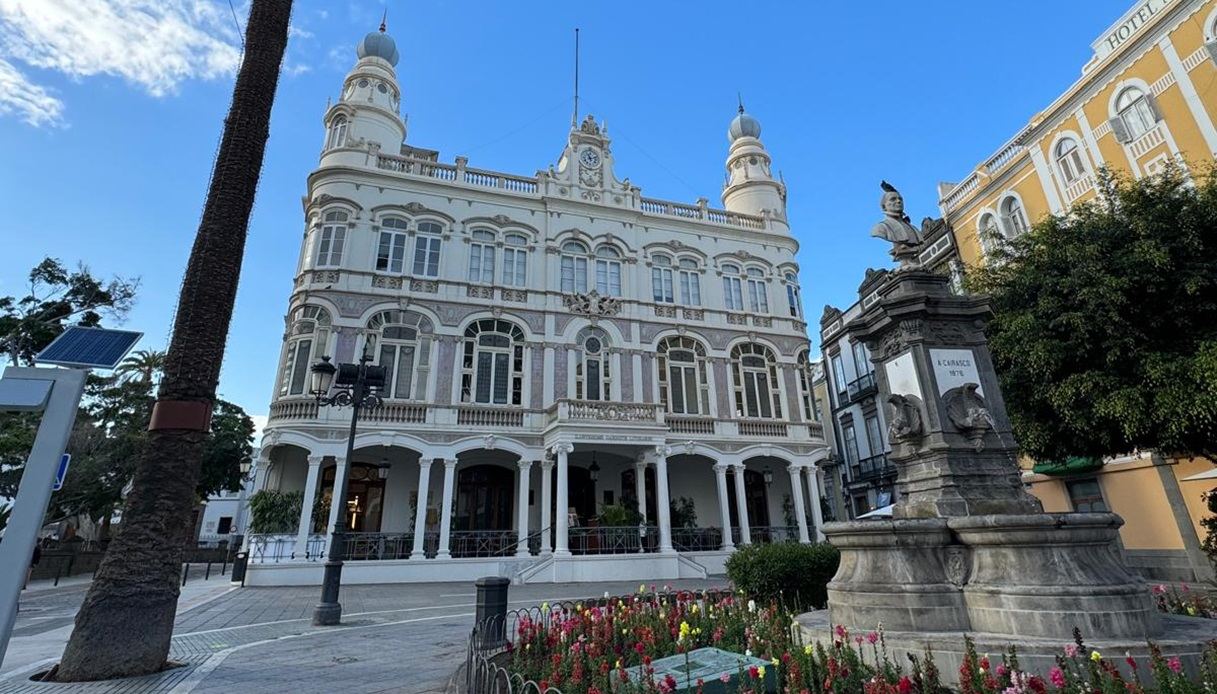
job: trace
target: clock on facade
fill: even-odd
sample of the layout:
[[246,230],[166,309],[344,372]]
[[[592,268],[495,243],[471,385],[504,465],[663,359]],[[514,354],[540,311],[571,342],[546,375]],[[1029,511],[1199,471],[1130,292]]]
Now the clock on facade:
[[580,159],[583,164],[588,167],[597,167],[600,163],[600,155],[593,148],[585,148],[580,155]]

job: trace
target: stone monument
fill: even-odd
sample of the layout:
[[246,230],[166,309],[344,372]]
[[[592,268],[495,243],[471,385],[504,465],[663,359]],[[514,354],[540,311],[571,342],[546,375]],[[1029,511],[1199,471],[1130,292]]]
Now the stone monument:
[[[1144,656],[1146,638],[1172,640],[1144,582],[1127,567],[1117,537],[1123,519],[1111,513],[1047,513],[1021,483],[1018,453],[983,330],[991,310],[985,297],[953,294],[949,278],[922,269],[917,262],[921,234],[905,218],[900,194],[885,182],[882,206],[886,216],[871,233],[891,242],[898,269],[869,271],[859,291],[866,310],[845,326],[850,336],[868,346],[882,403],[886,403],[891,460],[898,469],[893,520],[829,523],[823,528],[828,540],[842,551],[840,569],[828,586],[829,610],[800,617],[810,637],[830,638],[830,624],[868,632],[883,624],[890,647],[920,656],[927,645],[946,659],[962,655],[963,633],[974,634],[981,649],[998,653],[1015,643],[1026,668],[1046,670],[1060,645],[1070,641],[1075,627],[1090,641]],[[938,663],[944,675],[957,671],[954,663]]]

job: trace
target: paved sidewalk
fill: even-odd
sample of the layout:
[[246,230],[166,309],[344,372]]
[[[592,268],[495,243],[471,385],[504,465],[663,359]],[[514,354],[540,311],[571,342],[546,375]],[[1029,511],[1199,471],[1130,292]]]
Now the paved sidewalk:
[[[464,662],[467,637],[473,621],[475,593],[472,583],[347,586],[342,591],[344,617],[342,627],[311,627],[311,613],[318,597],[318,587],[242,588],[224,593],[190,609],[180,610],[170,657],[184,666],[155,675],[108,682],[69,685],[31,682],[27,677],[43,668],[31,665],[0,676],[0,694],[159,692],[218,694],[246,689],[297,694],[399,692],[441,692],[458,667]],[[638,584],[609,583],[512,586],[509,595],[513,607],[526,607],[544,602],[633,592]],[[725,585],[725,578],[706,581],[671,581],[672,588],[705,588]],[[62,651],[62,643],[49,651],[51,659]]]

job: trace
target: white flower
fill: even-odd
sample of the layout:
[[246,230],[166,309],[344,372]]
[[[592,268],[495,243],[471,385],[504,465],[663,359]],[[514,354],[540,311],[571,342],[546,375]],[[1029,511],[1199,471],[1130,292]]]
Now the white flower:
[[753,653],[750,649],[746,649],[745,655],[750,658],[753,657]]
[[750,599],[748,602],[747,607],[749,612],[754,613],[756,612],[756,605],[755,601]]

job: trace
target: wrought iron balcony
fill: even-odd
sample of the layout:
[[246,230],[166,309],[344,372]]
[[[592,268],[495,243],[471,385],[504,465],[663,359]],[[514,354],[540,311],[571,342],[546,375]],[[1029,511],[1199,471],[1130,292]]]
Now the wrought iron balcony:
[[847,389],[849,402],[855,402],[865,397],[875,394],[877,390],[874,374],[872,371],[847,384]]
[[896,469],[888,460],[886,454],[880,454],[863,459],[850,466],[852,482],[866,481],[896,475]]

